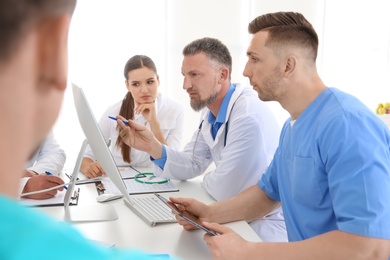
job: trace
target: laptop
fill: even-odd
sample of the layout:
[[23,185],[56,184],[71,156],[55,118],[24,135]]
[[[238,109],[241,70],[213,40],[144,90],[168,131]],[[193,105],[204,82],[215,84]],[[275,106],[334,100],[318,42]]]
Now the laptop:
[[94,116],[84,93],[81,88],[72,83],[72,86],[74,101],[80,124],[91,148],[97,160],[108,176],[122,194],[124,198],[124,202],[127,206],[147,223],[151,226],[154,226],[158,223],[165,223],[178,222],[170,209],[153,194],[134,195],[130,195],[127,190],[124,182],[116,165],[98,124]]

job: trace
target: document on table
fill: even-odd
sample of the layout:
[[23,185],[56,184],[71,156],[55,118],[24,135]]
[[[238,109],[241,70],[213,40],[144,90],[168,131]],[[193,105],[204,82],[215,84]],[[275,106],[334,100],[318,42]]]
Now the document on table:
[[[152,172],[153,168],[141,168],[138,170],[131,166],[118,166],[118,169],[123,180],[124,179],[134,178],[136,174],[142,173],[145,172]],[[93,183],[101,181],[102,176],[101,176],[94,178],[89,178],[84,174],[80,172],[78,174],[78,180],[76,184],[82,184]]]
[[[63,191],[59,191],[54,197],[47,199],[40,200],[24,198],[20,198],[20,202],[25,205],[30,206],[59,206],[64,205],[64,200],[66,192],[65,188]],[[70,205],[78,205],[79,191],[77,191],[73,197],[71,199]]]
[[[89,178],[84,174],[82,172],[78,172],[76,184],[85,184],[99,182],[101,180],[101,176],[93,178]],[[70,180],[70,178],[72,176],[69,176],[67,175]]]
[[[126,188],[129,194],[142,194],[147,193],[164,192],[168,192],[179,191],[178,187],[177,187],[170,181],[166,182],[162,184],[149,184],[141,183],[137,182],[134,178],[132,179],[123,179]],[[115,194],[119,194],[121,193],[114,183],[107,177],[101,179],[101,181],[104,187],[105,193]],[[158,177],[154,180],[158,181]]]
[[132,167],[128,166],[119,166],[118,169],[122,178],[123,179],[134,178],[136,174],[137,174],[141,173]]
[[147,173],[145,172],[151,173],[153,172],[153,168],[146,167],[142,167],[124,166],[118,166],[118,169],[121,175],[122,179],[127,179],[136,177],[134,176],[141,173]]

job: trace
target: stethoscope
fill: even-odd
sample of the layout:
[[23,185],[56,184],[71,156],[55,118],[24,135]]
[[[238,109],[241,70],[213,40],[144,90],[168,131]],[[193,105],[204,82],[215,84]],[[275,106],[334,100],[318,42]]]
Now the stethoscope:
[[195,160],[195,149],[198,139],[199,135],[201,131],[204,120],[202,120],[198,128],[197,137],[196,135],[195,143],[193,147],[193,160]]
[[[200,124],[198,128],[197,137],[196,135],[195,143],[193,147],[193,154],[192,156],[193,160],[198,161],[195,158],[195,150],[197,142],[198,141],[199,135],[201,131],[204,120],[205,119],[203,119]],[[224,124],[226,125],[225,127],[224,144],[224,148],[226,145],[226,143],[228,131],[228,121]]]
[[[152,181],[152,180],[157,177],[151,172],[143,172],[145,173],[140,173],[136,174],[134,178],[135,180],[136,181],[143,184],[163,184],[168,182],[169,180],[170,179],[166,179],[157,181]],[[147,181],[143,181],[143,180],[139,178],[142,178],[149,176],[147,179]]]
[[[151,180],[157,177],[151,172],[140,172],[134,168],[130,166],[133,169],[139,173],[134,176],[134,180],[138,182],[138,183],[147,184],[163,184],[168,182],[169,180],[170,179],[166,179],[158,181],[153,181]],[[140,179],[146,177],[149,176],[147,181],[144,181]],[[108,145],[109,147],[111,143],[111,139],[109,139],[108,141]]]
[[[134,179],[137,182],[143,184],[162,184],[166,183],[171,180],[169,179],[163,179],[159,178],[160,179],[156,181],[152,179],[158,178],[152,172],[141,172],[139,171],[135,168],[131,166],[130,167],[139,173],[135,174]],[[142,180],[146,177],[147,177],[146,180]]]

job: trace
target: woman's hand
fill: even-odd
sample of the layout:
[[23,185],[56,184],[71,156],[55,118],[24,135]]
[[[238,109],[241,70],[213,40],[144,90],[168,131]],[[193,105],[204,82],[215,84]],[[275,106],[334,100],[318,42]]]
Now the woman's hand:
[[143,117],[151,124],[157,121],[156,109],[155,108],[155,104],[154,102],[152,103],[147,103],[143,104],[139,103],[136,103],[135,114],[142,114]]

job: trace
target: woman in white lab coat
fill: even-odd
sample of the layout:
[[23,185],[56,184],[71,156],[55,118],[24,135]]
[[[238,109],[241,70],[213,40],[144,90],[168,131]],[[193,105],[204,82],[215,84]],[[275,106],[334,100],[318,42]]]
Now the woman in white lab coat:
[[[108,117],[120,115],[125,118],[132,119],[136,122],[147,126],[159,141],[175,149],[180,149],[183,134],[184,120],[184,109],[180,104],[158,92],[158,87],[160,83],[155,64],[150,58],[144,55],[135,55],[127,61],[124,69],[125,83],[128,91],[124,99],[110,106],[103,114],[99,122],[102,133],[105,139],[111,141],[110,149],[115,161],[118,166],[153,167],[150,157],[147,153],[131,148],[125,144],[118,135],[118,130],[117,123]],[[104,171],[95,159],[91,149],[88,145],[80,169],[87,177],[96,177],[104,174]]]

